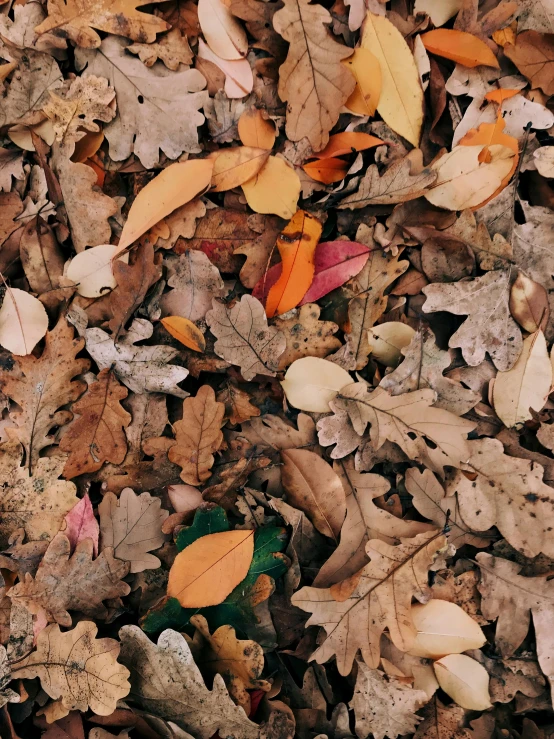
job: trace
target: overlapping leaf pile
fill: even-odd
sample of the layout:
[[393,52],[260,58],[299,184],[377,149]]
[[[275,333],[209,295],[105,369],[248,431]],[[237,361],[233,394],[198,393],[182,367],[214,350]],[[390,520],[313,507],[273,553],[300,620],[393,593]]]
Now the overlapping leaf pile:
[[546,739],[553,736],[554,634],[554,349],[554,9],[550,0],[152,0],[0,0],[0,734],[2,738],[141,739],[367,739]]

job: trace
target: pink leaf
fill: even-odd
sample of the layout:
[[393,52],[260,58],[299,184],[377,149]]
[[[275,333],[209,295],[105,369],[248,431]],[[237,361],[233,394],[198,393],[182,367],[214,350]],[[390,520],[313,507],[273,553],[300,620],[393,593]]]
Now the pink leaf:
[[[347,241],[331,241],[318,244],[315,254],[315,274],[311,285],[299,305],[316,301],[342,285],[361,271],[368,259],[370,250],[367,246],[357,242]],[[278,280],[281,273],[281,263],[268,270],[265,276],[256,285],[253,290],[252,295],[264,304],[271,287]]]
[[98,554],[99,530],[98,523],[94,516],[93,509],[88,495],[85,495],[68,513],[65,517],[66,526],[64,533],[70,541],[71,547],[71,551],[73,552],[77,544],[84,539],[92,539],[93,543],[95,558]]

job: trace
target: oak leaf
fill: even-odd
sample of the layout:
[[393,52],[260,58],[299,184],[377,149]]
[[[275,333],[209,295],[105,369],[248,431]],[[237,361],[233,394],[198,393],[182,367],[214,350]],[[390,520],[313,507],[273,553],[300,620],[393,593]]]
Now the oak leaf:
[[550,535],[549,524],[554,497],[554,490],[542,481],[543,468],[526,460],[507,456],[504,452],[502,443],[495,439],[484,438],[467,442],[471,454],[467,459],[468,469],[478,476],[472,481],[461,471],[457,470],[447,484],[447,494],[452,495],[457,494],[461,515],[468,526],[478,531],[484,531],[495,525],[512,546],[530,558],[543,552],[548,556],[554,555],[554,544]]
[[[50,434],[53,428],[67,423],[71,418],[69,414],[59,409],[77,399],[87,387],[83,381],[72,379],[88,370],[89,361],[85,359],[76,359],[76,355],[83,349],[84,344],[82,338],[74,338],[74,328],[62,317],[53,330],[46,334],[45,347],[39,359],[32,355],[14,358],[15,363],[12,369],[2,371],[0,375],[0,388],[4,394],[17,403],[21,410],[10,415],[14,426],[7,431],[8,438],[16,439],[23,445],[26,455],[26,464],[32,469],[38,459],[40,451],[54,442]],[[42,393],[38,393],[33,390],[37,387],[43,387]]]
[[160,565],[160,560],[149,552],[162,546],[165,540],[162,530],[162,525],[169,512],[161,508],[161,501],[147,493],[136,495],[131,488],[125,488],[118,497],[109,491],[104,497],[98,508],[99,512],[102,550],[112,550],[116,558],[130,564],[130,573],[137,573],[149,569],[157,569]]
[[317,436],[314,422],[310,416],[300,412],[296,419],[296,427],[278,416],[270,414],[265,414],[261,417],[252,419],[247,423],[243,423],[241,427],[241,435],[254,445],[259,446],[263,449],[282,450],[300,448],[309,448],[317,445]]
[[533,30],[527,30],[518,34],[515,41],[515,45],[507,44],[503,50],[506,55],[529,81],[533,88],[541,88],[546,95],[554,95],[553,75],[554,71],[554,42],[553,33],[544,34]]
[[85,473],[97,471],[106,461],[118,464],[124,460],[127,449],[127,444],[124,429],[131,422],[131,417],[120,404],[121,400],[127,397],[128,391],[118,383],[110,369],[104,369],[99,374],[96,382],[91,383],[83,397],[72,406],[74,412],[79,415],[68,427],[60,443],[60,450],[70,453],[62,474],[67,480]]
[[161,60],[167,68],[173,71],[177,71],[180,64],[187,65],[191,65],[193,60],[193,54],[188,42],[186,35],[182,34],[179,28],[173,27],[170,31],[162,36],[157,40],[151,43],[135,43],[127,47],[127,51],[138,55],[141,61],[148,67],[152,67],[157,60]]
[[329,132],[337,121],[342,107],[355,88],[355,79],[341,61],[351,55],[352,50],[336,42],[326,27],[332,20],[330,13],[322,6],[309,4],[309,0],[286,0],[285,7],[277,11],[273,17],[273,27],[290,44],[286,61],[279,69],[279,97],[288,103],[286,129],[287,136],[292,141],[298,141],[307,136],[314,151],[322,150],[328,141]]
[[34,578],[27,572],[24,579],[10,590],[11,600],[21,603],[33,614],[39,614],[43,608],[49,619],[67,627],[71,627],[72,621],[69,611],[77,611],[94,618],[105,619],[108,613],[101,601],[128,595],[131,587],[121,580],[130,571],[127,563],[115,560],[113,549],[104,549],[97,558],[93,559],[93,543],[91,539],[86,539],[78,543],[72,555],[69,539],[62,533],[58,533],[50,543]]
[[369,667],[361,660],[357,660],[358,671],[352,700],[349,705],[354,710],[355,718],[356,734],[360,737],[371,735],[378,739],[412,733],[421,719],[415,713],[427,700],[427,694],[421,690],[416,690],[391,677],[386,677],[383,672]]
[[354,581],[346,598],[338,602],[333,596],[333,589],[304,587],[292,596],[292,604],[312,614],[305,626],[318,625],[325,627],[326,637],[310,658],[321,664],[336,655],[338,669],[341,675],[349,675],[357,652],[361,650],[363,659],[369,668],[376,668],[380,659],[380,639],[384,629],[388,628],[391,639],[398,649],[405,651],[409,649],[417,633],[410,616],[412,596],[425,600],[427,588],[427,572],[438,553],[445,545],[445,537],[430,532],[403,541],[399,546],[392,546],[380,540],[370,540],[366,546],[366,552],[371,560]]
[[204,318],[207,312],[212,306],[212,299],[224,296],[224,284],[219,271],[202,251],[188,249],[178,256],[169,255],[164,259],[164,263],[168,270],[167,285],[173,288],[160,299],[160,306],[163,316],[170,315],[182,316],[194,322]]
[[217,340],[214,348],[217,355],[233,364],[238,365],[245,380],[252,380],[256,374],[275,376],[279,363],[279,359],[286,347],[286,336],[276,329],[268,326],[265,312],[261,303],[250,295],[244,295],[230,309],[224,304],[216,300],[213,301],[213,308],[206,315],[207,324]]
[[260,416],[261,412],[259,408],[254,405],[250,402],[252,398],[247,392],[239,387],[236,382],[230,380],[226,380],[217,393],[217,401],[225,405],[225,416],[229,421],[231,425],[242,424],[254,417]]
[[145,4],[144,0],[118,0],[114,3],[109,0],[48,0],[48,16],[35,30],[39,35],[52,31],[75,42],[79,46],[87,48],[96,48],[100,46],[101,40],[99,34],[94,29],[150,43],[156,41],[156,33],[166,31],[170,26],[163,20],[153,15],[140,12],[136,8]]
[[21,180],[24,176],[23,167],[23,161],[22,154],[16,150],[0,147],[0,191],[10,192],[12,183],[12,177],[17,180]]
[[210,470],[214,462],[213,453],[219,449],[223,441],[223,436],[221,429],[225,412],[225,406],[216,400],[214,390],[208,385],[203,385],[198,391],[195,397],[186,398],[183,402],[183,417],[173,425],[176,440],[169,452],[169,459],[181,467],[181,479],[186,483],[197,486],[206,481],[210,476]]
[[57,623],[50,625],[41,631],[37,638],[36,649],[12,670],[12,676],[23,678],[39,677],[43,689],[52,699],[60,699],[64,709],[85,711],[90,707],[93,712],[102,716],[110,715],[115,709],[117,701],[129,693],[128,670],[116,661],[121,647],[118,642],[110,638],[96,639],[97,629],[96,624],[81,620],[73,630],[62,633]]
[[275,322],[274,326],[286,336],[286,349],[280,358],[279,369],[284,370],[296,360],[303,357],[312,356],[323,358],[340,347],[340,341],[332,335],[338,331],[338,325],[332,322],[319,320],[321,309],[316,303],[309,303],[304,305],[289,319],[278,318]]
[[[58,296],[64,294],[57,290],[61,286],[64,263],[64,259],[57,240],[51,227],[39,215],[28,222],[22,232],[20,244],[20,255],[25,274],[32,290],[37,294],[48,307],[58,302]],[[53,292],[56,296],[51,303],[50,296]]]
[[221,675],[215,675],[212,690],[208,690],[185,639],[177,632],[167,628],[161,635],[156,646],[137,626],[125,626],[120,630],[121,648],[121,660],[130,670],[131,687],[134,698],[144,710],[171,721],[187,732],[192,732],[201,739],[209,739],[216,732],[233,739],[258,739],[260,728],[249,720],[242,708],[233,704]]
[[482,276],[467,281],[450,284],[435,284],[426,286],[422,290],[427,299],[423,307],[423,312],[446,311],[459,315],[467,315],[467,319],[449,339],[449,347],[460,348],[467,363],[472,366],[478,366],[484,359],[487,351],[498,370],[506,371],[514,365],[521,352],[522,346],[521,331],[509,312],[510,279],[509,272],[501,270],[489,272]]
[[448,706],[443,705],[436,696],[422,710],[423,719],[417,728],[414,739],[472,739],[473,733],[468,729],[463,727],[465,719],[465,711],[459,706],[454,703]]

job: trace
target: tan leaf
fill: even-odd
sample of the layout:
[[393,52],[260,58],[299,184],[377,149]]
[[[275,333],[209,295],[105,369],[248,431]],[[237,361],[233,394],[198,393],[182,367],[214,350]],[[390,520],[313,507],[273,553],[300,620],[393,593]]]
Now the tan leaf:
[[507,44],[503,50],[506,55],[529,81],[533,88],[541,88],[546,95],[554,95],[554,84],[553,80],[554,66],[554,43],[552,31],[548,34],[540,33],[534,30],[528,30],[517,35],[515,45]]
[[284,370],[296,360],[302,357],[311,356],[323,358],[340,347],[340,341],[332,335],[337,332],[339,327],[333,322],[319,320],[321,309],[316,303],[309,303],[299,308],[293,317],[285,319],[279,317],[275,322],[275,327],[285,335],[287,344],[285,351],[281,356],[278,369]]
[[289,367],[281,384],[288,401],[297,408],[313,412],[325,413],[329,411],[330,402],[344,386],[351,384],[351,377],[347,372],[336,364],[321,358],[308,356],[298,359]]
[[471,649],[477,649],[485,644],[487,640],[479,625],[459,606],[449,601],[437,599],[433,599],[425,604],[412,604],[412,619],[418,632],[414,643],[410,649],[411,654],[420,657],[431,659],[441,658],[449,654],[458,654]]
[[[417,728],[414,739],[472,739],[474,733],[463,727],[465,720],[465,711],[459,706],[454,703],[448,706],[443,705],[439,699],[435,697],[432,701],[425,706],[422,711],[423,719]],[[421,1],[420,5],[424,5]]]
[[554,178],[554,146],[543,146],[533,152],[533,155],[537,169],[542,176],[548,178]]
[[448,411],[457,415],[463,415],[467,413],[479,402],[480,396],[460,383],[446,377],[442,373],[452,364],[452,357],[450,352],[441,350],[437,345],[432,331],[428,328],[424,328],[416,333],[409,345],[401,350],[405,360],[394,371],[386,375],[379,384],[394,396],[428,387],[434,390],[438,396],[434,406]]
[[545,288],[540,284],[531,280],[524,272],[518,272],[518,276],[511,287],[509,305],[511,314],[523,329],[531,333],[537,332],[541,327],[544,331],[548,325],[550,313],[548,294]]
[[188,65],[192,64],[193,58],[193,54],[190,48],[186,35],[182,34],[179,28],[175,27],[152,43],[135,43],[127,47],[127,51],[138,55],[141,61],[148,67],[152,67],[158,59],[162,61],[169,70],[178,71],[180,64]]
[[195,397],[187,398],[183,401],[183,418],[173,425],[176,441],[169,451],[169,459],[182,468],[180,477],[183,481],[192,485],[199,485],[210,477],[210,470],[214,462],[213,453],[217,451],[223,442],[223,436],[221,429],[225,412],[225,405],[216,401],[214,390],[208,385],[203,385],[198,391]]
[[281,451],[281,456],[283,460],[282,477],[282,483],[285,490],[287,502],[306,513],[318,531],[326,536],[337,540],[346,515],[345,492],[339,478],[326,461],[313,452],[303,449],[290,449]]
[[490,538],[480,536],[472,532],[461,516],[459,504],[457,495],[447,496],[444,489],[432,471],[427,469],[420,471],[415,468],[409,468],[406,472],[404,483],[407,491],[413,496],[413,505],[421,515],[433,522],[437,528],[449,527],[448,540],[458,549],[466,544],[476,547],[484,547],[489,545]]
[[191,239],[195,233],[197,220],[203,218],[206,214],[206,208],[201,199],[195,199],[190,202],[178,208],[162,220],[159,225],[165,225],[169,229],[169,233],[168,237],[159,235],[155,244],[158,248],[169,249],[176,245],[178,238]]
[[[252,92],[254,81],[252,69],[247,59],[233,60],[226,60],[214,53],[208,45],[200,38],[198,44],[198,50],[195,65],[209,81],[209,88],[212,93],[221,90],[219,75],[224,76],[224,93],[230,99],[241,99]],[[211,70],[215,70],[215,76]]]
[[165,540],[162,531],[162,525],[169,512],[161,508],[161,501],[147,493],[136,495],[131,488],[125,488],[118,499],[113,493],[107,493],[103,498],[98,508],[100,523],[102,551],[112,548],[116,558],[130,564],[130,572],[135,573],[150,569],[157,569],[160,565],[160,560],[149,552],[162,546]]
[[19,583],[10,590],[12,600],[20,602],[33,614],[39,614],[42,609],[46,612],[48,619],[67,627],[71,627],[72,621],[69,611],[77,611],[94,618],[105,619],[108,612],[101,602],[107,599],[128,595],[131,587],[121,580],[129,571],[128,564],[114,559],[113,549],[104,549],[98,557],[93,560],[93,543],[90,538],[79,541],[72,555],[69,539],[62,533],[58,533],[51,542],[34,578],[27,572],[24,581]]
[[407,139],[414,147],[418,146],[423,122],[424,100],[418,72],[412,53],[402,35],[388,18],[368,11],[363,25],[360,45],[370,50],[377,58],[381,66],[382,86],[377,111],[392,130]]
[[475,216],[471,210],[465,210],[456,221],[443,232],[443,233],[459,238],[473,250],[481,269],[486,271],[505,268],[513,259],[513,251],[511,245],[500,233],[496,233],[492,239],[484,222],[477,222]]
[[0,147],[0,190],[7,192],[11,191],[12,181],[12,177],[17,180],[22,180],[24,177],[22,153],[16,150]]
[[394,162],[380,175],[377,165],[371,165],[366,171],[357,191],[343,199],[338,206],[339,209],[349,208],[353,209],[362,208],[369,205],[401,203],[418,198],[426,194],[437,178],[437,174],[430,168],[422,168],[422,153],[417,149],[405,157]]
[[400,539],[413,537],[421,533],[435,529],[432,525],[398,518],[384,508],[379,507],[373,502],[376,498],[381,499],[390,489],[390,485],[386,478],[376,474],[360,473],[355,469],[352,458],[334,463],[334,469],[339,477],[346,494],[346,517],[342,526],[339,546],[321,568],[314,581],[316,587],[328,587],[352,576],[368,563],[366,552],[366,544],[371,539],[377,538],[389,544],[396,544]]
[[81,399],[72,406],[73,411],[80,416],[69,425],[60,443],[60,450],[70,453],[62,475],[67,479],[98,470],[107,461],[118,464],[124,460],[127,449],[127,444],[124,429],[131,422],[131,416],[120,404],[121,400],[127,397],[128,390],[120,385],[112,372],[105,368],[99,374],[96,382],[92,383]]
[[207,311],[212,307],[212,298],[221,297],[225,294],[224,284],[218,269],[210,261],[203,251],[188,249],[178,256],[169,255],[164,259],[164,263],[168,270],[167,285],[173,289],[161,297],[160,306],[163,316],[172,315],[181,316],[194,322],[204,318]]
[[73,41],[79,46],[92,49],[100,46],[100,37],[94,29],[113,34],[125,36],[137,41],[155,42],[157,33],[168,30],[169,24],[156,16],[138,11],[137,7],[145,4],[144,0],[118,0],[114,3],[109,0],[71,0],[67,3],[62,0],[48,0],[48,17],[34,30],[40,35],[54,30]]
[[352,50],[336,42],[326,27],[332,20],[329,12],[321,6],[309,4],[309,0],[286,0],[285,7],[275,13],[273,20],[274,29],[290,44],[286,62],[279,68],[279,97],[288,103],[286,129],[287,137],[292,141],[298,141],[307,136],[314,151],[322,150],[328,141],[329,132],[337,121],[342,107],[355,88],[355,78],[340,62],[352,54]]
[[212,681],[218,673],[224,678],[230,694],[239,706],[243,707],[246,713],[250,711],[250,696],[247,690],[269,690],[271,684],[266,681],[259,679],[264,667],[264,656],[262,647],[254,641],[237,639],[234,628],[228,625],[221,626],[211,634],[206,619],[200,615],[191,617],[191,623],[197,630],[201,643],[193,642],[192,646],[196,663],[205,670]]
[[204,535],[196,540],[177,555],[170,570],[167,591],[168,596],[176,598],[184,608],[198,608],[220,604],[246,576],[254,553],[254,530],[235,530]]
[[17,288],[7,287],[0,310],[0,344],[15,355],[23,356],[30,355],[36,345],[46,334],[48,327],[48,316],[42,303],[36,298],[27,292]]
[[213,301],[213,308],[206,315],[207,324],[217,340],[214,348],[217,355],[240,367],[243,378],[248,381],[254,378],[257,374],[275,376],[281,355],[286,348],[286,339],[283,333],[272,327],[268,327],[265,312],[261,303],[250,295],[244,295],[230,309],[224,304],[216,300]]
[[[0,492],[0,530],[3,546],[7,546],[8,538],[17,528],[24,528],[28,541],[49,541],[57,533],[65,516],[77,502],[76,487],[72,482],[58,480],[65,463],[65,456],[52,456],[39,459],[33,467],[32,475],[20,465],[21,455],[20,443],[10,442],[0,446],[0,476],[3,482],[3,488]],[[37,496],[37,490],[41,490],[41,496]]]
[[521,331],[511,316],[508,303],[510,282],[508,271],[491,271],[482,276],[467,281],[450,284],[435,284],[424,287],[422,292],[428,297],[423,307],[424,312],[446,311],[459,315],[467,315],[467,319],[449,339],[449,346],[453,348],[461,348],[464,358],[469,365],[474,366],[481,364],[487,351],[498,370],[506,371],[514,365],[522,350]]
[[12,677],[29,678],[39,677],[42,688],[52,699],[60,698],[64,709],[85,711],[89,708],[98,715],[110,715],[115,709],[117,701],[129,693],[128,670],[117,662],[120,646],[118,642],[110,638],[96,639],[97,629],[96,624],[81,620],[73,630],[62,633],[57,624],[49,625],[37,635],[37,649],[17,664],[17,668],[12,670]]
[[319,625],[324,627],[327,636],[311,657],[321,664],[336,654],[338,671],[343,675],[349,675],[358,649],[368,667],[373,668],[379,664],[380,647],[379,642],[384,629],[388,628],[391,639],[398,649],[407,652],[415,638],[416,630],[411,619],[411,601],[413,596],[425,599],[427,588],[427,572],[437,554],[446,545],[445,537],[431,532],[406,540],[398,546],[392,546],[379,540],[370,540],[365,549],[371,560],[361,572],[356,588],[341,603],[334,599],[330,589],[304,587],[292,596],[292,604],[312,614],[306,626]]
[[[64,261],[60,247],[52,229],[39,215],[28,222],[23,230],[20,243],[20,253],[22,265],[31,289],[40,296],[44,293],[48,293],[60,287]],[[48,295],[44,295],[43,300],[47,300]]]
[[309,448],[317,445],[317,436],[314,422],[310,416],[303,413],[299,413],[296,420],[297,428],[278,416],[265,413],[261,418],[256,418],[241,426],[241,435],[248,439],[254,445],[266,449],[280,450],[300,448]]
[[[117,245],[103,244],[82,251],[69,261],[65,268],[65,276],[76,288],[78,295],[88,298],[98,298],[114,289],[117,284],[112,267],[112,260],[118,249]],[[129,257],[124,255],[125,259]]]
[[435,673],[440,686],[455,702],[463,708],[470,710],[481,711],[486,710],[492,706],[489,691],[489,676],[484,667],[475,660],[463,654],[452,654],[444,657],[434,663]]
[[215,674],[212,691],[208,690],[184,637],[177,632],[169,629],[163,632],[156,645],[137,626],[125,626],[120,630],[121,648],[121,660],[129,669],[134,700],[147,712],[162,715],[185,731],[190,732],[201,739],[209,739],[216,732],[233,739],[257,739],[261,728],[249,720],[241,707],[235,705],[229,696],[222,677]]
[[20,227],[20,223],[15,220],[23,211],[23,205],[19,196],[16,192],[11,192],[7,193],[0,193],[0,244],[2,244],[14,231]]
[[261,411],[250,402],[251,396],[239,387],[233,381],[227,380],[217,394],[217,400],[225,405],[225,416],[232,425],[242,424],[254,417],[260,416]]
[[202,32],[208,44],[213,52],[225,60],[239,60],[246,56],[248,49],[248,41],[243,27],[236,19],[222,0],[199,0],[198,7],[198,18]]
[[[0,376],[0,387],[3,393],[17,403],[21,410],[10,415],[15,426],[7,432],[9,437],[18,440],[25,449],[27,466],[33,467],[37,461],[41,450],[53,443],[50,433],[53,428],[67,423],[72,418],[69,414],[59,409],[77,399],[87,387],[83,381],[72,379],[88,370],[89,361],[85,359],[75,359],[76,355],[83,349],[84,343],[81,338],[74,338],[74,328],[62,317],[53,330],[46,334],[45,347],[40,357],[31,356],[14,358],[15,364],[11,370],[3,370]],[[37,387],[42,387],[43,391],[39,394],[33,390]]]
[[363,661],[357,660],[358,671],[352,700],[349,705],[354,711],[355,717],[356,735],[365,737],[370,734],[377,739],[413,733],[420,719],[415,713],[427,700],[427,694],[421,690],[416,690],[392,678],[387,678],[382,671],[369,668]]
[[471,480],[458,470],[447,484],[447,492],[451,495],[457,494],[461,513],[465,522],[477,531],[483,531],[495,525],[512,546],[530,558],[543,552],[548,556],[554,555],[554,548],[549,525],[554,497],[554,490],[542,481],[543,467],[527,460],[506,456],[501,441],[485,438],[468,442],[470,453],[467,468],[478,476]]
[[402,357],[402,350],[408,346],[415,334],[415,330],[410,326],[402,321],[387,321],[369,329],[369,339],[372,357],[378,362],[388,367],[396,367],[399,363]]

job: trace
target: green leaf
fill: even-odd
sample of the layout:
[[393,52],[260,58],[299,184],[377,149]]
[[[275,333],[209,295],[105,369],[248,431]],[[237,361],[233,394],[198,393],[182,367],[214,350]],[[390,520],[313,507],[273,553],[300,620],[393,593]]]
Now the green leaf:
[[181,551],[198,539],[206,535],[221,532],[228,531],[230,527],[224,508],[218,507],[209,510],[197,509],[195,515],[192,525],[181,530],[177,536],[176,541],[176,545],[179,551]]

